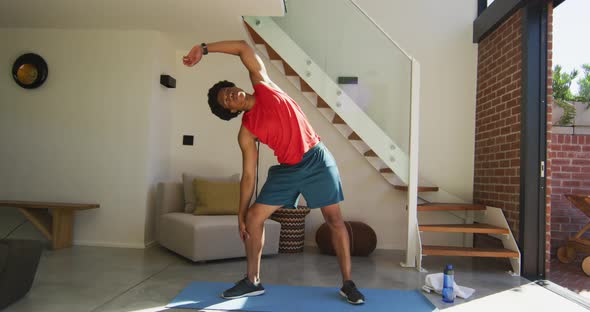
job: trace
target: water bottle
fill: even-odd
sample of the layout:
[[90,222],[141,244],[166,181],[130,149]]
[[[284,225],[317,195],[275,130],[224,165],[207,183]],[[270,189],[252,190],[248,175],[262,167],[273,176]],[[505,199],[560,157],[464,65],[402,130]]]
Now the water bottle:
[[443,302],[449,303],[453,303],[454,301],[454,288],[453,290],[454,282],[454,270],[452,265],[451,264],[447,264],[444,270],[443,281],[443,287],[442,294]]

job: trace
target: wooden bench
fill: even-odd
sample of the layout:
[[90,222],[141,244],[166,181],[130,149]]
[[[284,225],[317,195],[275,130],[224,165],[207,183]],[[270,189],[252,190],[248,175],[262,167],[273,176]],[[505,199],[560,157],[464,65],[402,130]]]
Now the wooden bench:
[[52,242],[53,249],[59,249],[71,247],[73,239],[73,227],[74,213],[79,210],[84,210],[97,208],[101,207],[97,204],[58,203],[50,202],[9,201],[4,200],[0,200],[0,207],[11,207],[18,208],[19,211],[24,214],[26,218]]

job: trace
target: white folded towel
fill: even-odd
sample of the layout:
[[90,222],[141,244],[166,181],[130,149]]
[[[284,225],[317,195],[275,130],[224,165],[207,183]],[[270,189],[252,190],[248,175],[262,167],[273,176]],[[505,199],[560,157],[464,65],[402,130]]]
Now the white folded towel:
[[[442,294],[443,284],[443,273],[437,273],[433,274],[426,275],[425,281],[425,285],[423,288],[428,291],[433,289],[437,294]],[[475,289],[463,286],[459,286],[455,281],[453,287],[455,297],[456,296],[465,299],[469,298],[475,291]]]

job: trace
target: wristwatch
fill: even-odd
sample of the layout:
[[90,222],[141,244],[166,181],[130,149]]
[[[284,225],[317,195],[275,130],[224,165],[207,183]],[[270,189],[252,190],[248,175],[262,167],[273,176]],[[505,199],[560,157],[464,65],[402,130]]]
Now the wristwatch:
[[203,52],[203,55],[207,55],[208,53],[208,48],[206,43],[201,43],[201,47]]

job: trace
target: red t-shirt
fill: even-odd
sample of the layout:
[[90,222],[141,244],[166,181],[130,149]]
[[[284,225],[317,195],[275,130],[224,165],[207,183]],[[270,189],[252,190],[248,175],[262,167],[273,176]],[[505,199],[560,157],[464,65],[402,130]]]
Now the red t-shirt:
[[242,124],[263,143],[267,145],[274,151],[279,163],[291,165],[296,164],[301,161],[303,156],[308,150],[319,142],[320,138],[312,128],[303,112],[296,102],[285,93],[270,87],[263,83],[254,85],[254,91],[255,103],[251,110],[244,113],[242,120]]

